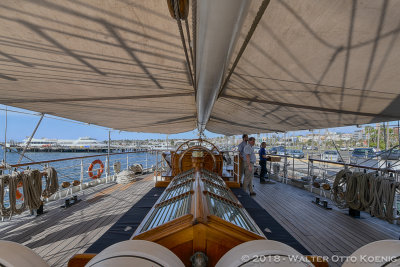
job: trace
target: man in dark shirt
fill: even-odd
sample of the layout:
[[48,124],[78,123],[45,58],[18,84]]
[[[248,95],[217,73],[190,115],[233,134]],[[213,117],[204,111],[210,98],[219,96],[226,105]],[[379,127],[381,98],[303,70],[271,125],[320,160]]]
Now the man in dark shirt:
[[266,161],[267,157],[265,148],[266,146],[266,142],[262,142],[261,145],[261,147],[259,151],[259,164],[261,168],[260,177],[260,183],[262,184],[266,183],[264,177],[267,172],[266,165]]

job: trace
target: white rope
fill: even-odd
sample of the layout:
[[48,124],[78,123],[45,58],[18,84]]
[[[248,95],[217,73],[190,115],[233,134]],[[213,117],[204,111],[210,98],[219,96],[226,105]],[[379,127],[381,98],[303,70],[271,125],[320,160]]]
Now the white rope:
[[27,170],[22,173],[23,185],[24,197],[24,201],[26,208],[33,210],[34,209],[38,209],[41,205],[42,183],[41,174],[39,170]]
[[351,176],[352,172],[346,169],[345,169],[338,172],[335,179],[332,187],[333,199],[338,207],[344,209],[342,208],[347,208],[348,206],[345,200],[345,192],[346,188],[342,188],[344,187],[342,185],[346,183],[349,177]]
[[43,197],[49,197],[58,191],[59,187],[58,176],[57,171],[52,167],[48,167],[44,169],[45,175],[46,188],[45,189],[42,194]]
[[0,215],[3,217],[10,216],[11,214],[12,207],[10,205],[7,209],[5,206],[4,202],[6,187],[8,187],[10,193],[11,190],[9,185],[10,177],[9,175],[2,175],[0,178]]
[[[19,214],[23,211],[25,210],[25,205],[24,201],[18,208],[16,202],[17,198],[16,194],[17,186],[19,183],[23,181],[22,178],[21,174],[18,172],[14,172],[11,176],[9,175],[5,175],[0,178],[1,179],[0,186],[0,212],[2,217],[12,216],[14,214]],[[7,209],[5,206],[4,200],[6,193],[5,195],[6,187],[8,187],[9,203],[9,205]]]
[[22,204],[18,207],[16,201],[17,197],[16,190],[18,190],[18,185],[22,185],[25,190],[23,175],[21,172],[13,172],[13,175],[11,176],[10,183],[10,188],[14,189],[9,191],[10,201],[11,204],[11,198],[13,203],[12,210],[12,214],[10,215],[16,214],[20,214],[25,210],[26,206],[26,202],[25,192],[23,192],[23,200]]
[[359,196],[359,194],[362,190],[360,187],[361,183],[362,185],[361,180],[365,178],[363,173],[356,172],[349,176],[348,178],[346,182],[347,182],[345,197],[346,202],[349,207],[355,210],[360,210],[361,208],[361,204]]
[[143,165],[141,164],[134,164],[130,166],[129,169],[131,171],[135,173],[143,173]]
[[341,170],[336,176],[333,186],[332,192],[334,197],[334,200],[339,208],[346,208],[348,207],[356,210],[365,211],[376,217],[392,222],[395,218],[394,209],[396,190],[400,190],[400,183],[386,177],[375,177],[374,173],[367,174],[358,172],[352,173],[347,170]]
[[116,182],[119,184],[127,184],[134,181],[136,177],[134,172],[129,170],[125,170],[117,174]]
[[[27,209],[38,209],[42,203],[41,200],[42,184],[40,171],[36,170],[28,170],[23,172],[13,172],[12,175],[4,175],[0,177],[0,215],[3,217],[10,217],[15,214],[20,214]],[[23,199],[21,199],[22,203],[19,205],[17,205],[17,191],[22,189],[18,189],[18,185],[22,185],[23,191]],[[9,205],[6,209],[5,202],[6,188],[8,188]]]

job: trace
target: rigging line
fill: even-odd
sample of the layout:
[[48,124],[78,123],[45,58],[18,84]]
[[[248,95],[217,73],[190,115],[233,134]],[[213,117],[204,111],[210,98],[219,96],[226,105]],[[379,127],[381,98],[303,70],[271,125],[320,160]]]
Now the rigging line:
[[223,84],[220,89],[218,96],[218,98],[220,97],[226,87],[228,82],[236,67],[249,42],[253,35],[264,13],[270,2],[270,0],[264,0],[261,5],[254,20],[248,33],[242,45],[234,62]]
[[128,100],[151,99],[156,98],[158,99],[164,97],[169,98],[183,96],[191,96],[194,94],[190,92],[191,93],[182,93],[160,94],[144,95],[112,96],[108,96],[94,97],[90,96],[86,97],[66,98],[49,98],[27,99],[4,99],[0,98],[0,104],[7,103],[5,104],[30,103],[46,103],[50,102],[51,103],[60,102],[64,103],[65,102],[73,102],[82,101],[86,102],[91,101],[103,101],[124,100]]
[[348,110],[341,110],[330,108],[314,106],[303,105],[299,104],[279,102],[277,101],[273,101],[261,99],[243,97],[232,95],[224,95],[221,97],[229,99],[235,99],[240,101],[244,101],[258,103],[262,103],[272,105],[296,108],[308,110],[313,110],[325,112],[338,113],[353,115],[369,117],[387,118],[390,119],[397,120],[399,117],[395,115],[385,114],[380,114],[364,112],[360,112]]
[[193,55],[193,51],[192,48],[190,35],[189,26],[187,18],[184,20],[185,24],[186,32],[188,40],[189,52],[190,52],[192,65],[193,71],[193,75],[195,75],[195,68],[193,59],[194,59]]
[[179,13],[178,0],[175,0],[174,3],[174,7],[176,19],[179,31],[181,37],[182,45],[184,50],[186,61],[186,62],[188,69],[191,82],[193,87],[195,88],[194,83],[192,69],[191,67],[187,49],[184,35],[183,30],[183,29],[180,18]]
[[[25,155],[22,156],[27,159],[33,163],[36,163],[35,160],[32,159]],[[10,152],[13,151],[18,154],[21,155],[21,154],[18,150],[14,149],[13,150],[10,146],[9,150],[10,148]],[[45,167],[45,165],[40,163],[38,163],[36,164],[43,166],[41,167]],[[5,145],[1,144],[0,145],[5,148]],[[22,167],[18,166],[20,167],[16,167],[22,169]]]
[[[246,74],[246,73],[235,72],[235,75],[239,76],[243,76],[267,80],[285,82],[299,84],[309,85],[313,85],[321,87],[338,88],[342,88],[335,85],[321,84],[309,82],[303,82],[290,80],[274,78],[270,77],[262,77],[262,76]],[[368,91],[381,94],[383,93],[392,95],[396,96],[400,95],[398,93],[384,92],[374,90],[370,90]],[[349,91],[361,91],[364,89],[360,88],[355,88],[345,87],[343,88]]]
[[196,50],[197,36],[197,0],[192,0],[192,25],[193,47],[193,73],[194,79],[195,85],[194,83],[195,95],[195,100],[197,96],[197,87],[196,83],[197,79],[196,68],[196,54],[197,48]]
[[[345,163],[345,162],[339,150],[336,145],[335,141],[331,138],[331,142],[332,141],[335,148],[335,149],[339,155],[342,162]],[[346,169],[346,164],[344,165],[345,167]]]
[[[53,117],[55,116],[51,116],[47,114],[43,117],[47,118],[62,121],[64,121],[77,124],[82,125],[90,126],[100,128],[102,129],[105,128],[107,129],[107,127],[104,127],[91,124],[80,122],[68,119]],[[34,113],[25,112],[13,110],[7,109],[8,113],[9,112],[12,112],[20,114],[35,116],[41,116],[41,114],[39,112],[38,114]],[[5,111],[6,109],[0,108],[0,110]]]
[[30,143],[38,128],[45,114],[42,114],[34,130],[26,144],[26,146],[25,146],[23,151],[22,152],[18,161],[17,164],[20,164],[21,160],[22,160],[25,153],[27,149],[30,144]]

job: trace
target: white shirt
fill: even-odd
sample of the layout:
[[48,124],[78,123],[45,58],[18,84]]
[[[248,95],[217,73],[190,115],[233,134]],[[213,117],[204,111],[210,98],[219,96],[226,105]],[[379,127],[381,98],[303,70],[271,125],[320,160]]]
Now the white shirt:
[[250,155],[250,163],[255,164],[256,162],[256,155],[255,155],[253,147],[249,144],[247,144],[244,148],[244,154],[246,155]]
[[238,150],[240,154],[240,156],[243,160],[247,159],[245,158],[244,149],[247,144],[247,142],[243,140],[238,146]]

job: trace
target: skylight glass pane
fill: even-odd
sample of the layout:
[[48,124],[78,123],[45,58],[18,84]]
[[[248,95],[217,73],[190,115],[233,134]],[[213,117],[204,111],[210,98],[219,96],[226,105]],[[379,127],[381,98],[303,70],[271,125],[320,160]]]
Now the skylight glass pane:
[[146,224],[143,228],[141,232],[149,230],[173,220],[190,213],[191,194],[186,194],[179,198],[168,201],[160,206],[159,206],[153,210],[152,214]]
[[240,227],[257,234],[260,234],[255,226],[247,219],[247,215],[244,213],[243,208],[238,207],[226,201],[217,198],[211,195],[207,194],[207,198],[211,214],[212,214],[222,219]]

